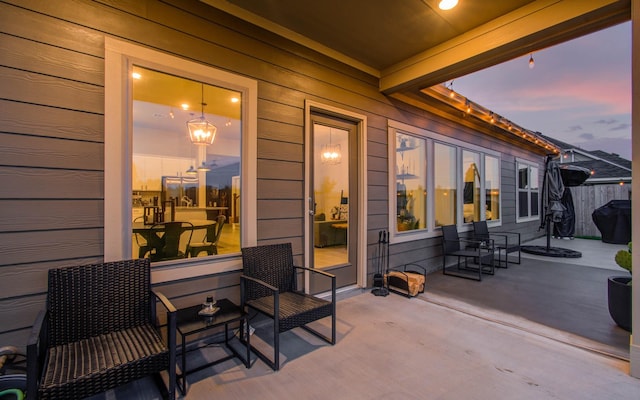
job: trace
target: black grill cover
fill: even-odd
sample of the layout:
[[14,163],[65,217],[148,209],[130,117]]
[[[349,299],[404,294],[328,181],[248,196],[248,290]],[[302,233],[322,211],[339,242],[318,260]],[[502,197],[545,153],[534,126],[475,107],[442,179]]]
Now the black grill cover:
[[602,236],[602,241],[606,243],[619,244],[628,244],[631,240],[631,200],[611,200],[611,201],[597,209],[592,214],[592,218],[596,226],[599,230]]

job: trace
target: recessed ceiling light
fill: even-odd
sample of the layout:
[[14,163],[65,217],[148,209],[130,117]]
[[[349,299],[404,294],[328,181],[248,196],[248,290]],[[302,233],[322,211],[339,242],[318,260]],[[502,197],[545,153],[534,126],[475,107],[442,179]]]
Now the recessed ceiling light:
[[231,100],[232,103],[236,103],[240,101],[239,100],[237,97],[232,97]]
[[135,79],[139,79],[137,80],[141,79],[141,74],[138,72],[133,72],[132,74],[132,78]]
[[453,8],[457,5],[458,1],[459,0],[441,0],[439,3],[439,8],[442,10],[449,10]]

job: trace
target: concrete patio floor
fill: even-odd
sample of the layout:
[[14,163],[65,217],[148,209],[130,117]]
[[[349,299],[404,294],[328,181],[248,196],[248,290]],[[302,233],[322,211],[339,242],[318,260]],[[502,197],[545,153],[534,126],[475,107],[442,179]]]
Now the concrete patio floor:
[[[422,399],[639,399],[640,379],[629,377],[629,362],[596,349],[587,350],[594,341],[584,340],[585,347],[568,344],[578,336],[527,320],[521,317],[460,302],[452,302],[451,298],[431,292],[429,285],[425,295],[411,299],[392,294],[386,297],[375,297],[368,291],[352,291],[350,296],[337,303],[337,342],[333,347],[299,329],[281,335],[281,371],[273,372],[262,361],[252,358],[252,368],[246,369],[239,360],[231,360],[188,376],[189,390],[184,399]],[[144,379],[98,396],[93,399],[157,399],[160,395],[150,379]],[[196,363],[217,357],[223,350],[214,345],[189,354],[190,362]],[[268,335],[269,327],[258,325],[255,337]],[[329,329],[329,321],[323,320],[315,324],[318,329]],[[504,275],[510,273],[508,269],[497,272]],[[610,255],[602,255],[603,260],[611,260]],[[467,281],[447,276],[456,282]],[[595,243],[582,243],[591,248]],[[478,284],[489,282],[490,278]]]
[[[481,282],[453,278],[436,273],[429,275],[429,288],[423,296],[427,300],[478,316],[516,325],[524,329],[569,343],[598,351],[628,360],[629,356],[629,333],[616,325],[609,315],[607,299],[607,277],[617,275],[629,275],[626,271],[617,266],[614,261],[615,252],[627,246],[607,244],[600,241],[583,239],[567,240],[551,239],[551,246],[574,250],[584,254],[579,258],[542,257],[523,253],[522,265],[512,264],[507,269],[497,268],[494,276],[485,276]],[[546,237],[532,242],[541,245],[546,245]]]

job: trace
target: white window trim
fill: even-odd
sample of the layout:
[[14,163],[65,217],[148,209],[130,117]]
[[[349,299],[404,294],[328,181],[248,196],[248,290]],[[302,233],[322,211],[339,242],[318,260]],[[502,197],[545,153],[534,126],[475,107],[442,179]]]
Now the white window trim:
[[[536,221],[540,219],[542,195],[542,191],[541,184],[539,177],[539,172],[535,179],[538,179],[538,215],[535,216],[519,217],[519,191],[520,193],[519,184],[519,165],[526,165],[528,168],[533,167],[537,168],[540,172],[540,164],[536,162],[524,159],[516,158],[515,161],[515,196],[516,206],[515,211],[516,223],[524,223],[529,222]],[[531,190],[529,188],[528,192],[530,197]],[[529,213],[532,211],[529,205]],[[531,179],[531,175],[529,178]]]
[[[133,64],[201,81],[210,84],[226,87],[241,92],[243,100],[242,115],[242,162],[241,205],[242,209],[241,246],[251,246],[257,244],[257,201],[257,82],[251,79],[109,37],[105,37],[105,119],[104,217],[104,261],[111,261],[131,258],[131,198],[132,122],[130,118],[132,106],[130,80],[128,74]],[[152,282],[156,283],[242,269],[240,253],[226,257],[193,259],[153,266],[152,271]]]
[[[440,229],[435,227],[433,199],[427,198],[427,223],[425,229],[399,232],[395,232],[396,220],[396,176],[395,172],[396,153],[395,144],[397,132],[418,136],[426,139],[427,165],[426,177],[427,181],[427,193],[434,193],[434,177],[432,172],[434,168],[433,159],[433,143],[438,142],[456,148],[456,165],[460,165],[462,150],[466,150],[479,153],[482,171],[484,171],[484,155],[489,155],[498,159],[499,166],[501,163],[501,153],[496,151],[420,128],[397,121],[388,120],[388,164],[389,168],[388,179],[388,193],[389,203],[388,214],[389,240],[393,243],[399,243],[440,236]],[[462,223],[462,215],[458,211],[456,224],[460,231],[469,230],[471,225]],[[500,195],[500,218],[491,222],[491,226],[501,226],[503,213],[502,202],[504,196]],[[463,185],[460,171],[456,175],[456,186],[459,194]],[[462,200],[459,195],[456,206],[458,210],[462,210]],[[502,191],[502,180],[499,185]],[[484,186],[484,180],[480,183]],[[500,173],[501,181],[503,175]],[[480,195],[483,201],[484,196]]]

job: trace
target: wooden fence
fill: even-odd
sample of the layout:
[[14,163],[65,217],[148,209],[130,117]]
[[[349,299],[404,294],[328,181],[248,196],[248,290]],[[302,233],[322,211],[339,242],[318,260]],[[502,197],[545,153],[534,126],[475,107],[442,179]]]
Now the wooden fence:
[[608,184],[606,185],[597,185],[570,187],[573,199],[576,217],[575,230],[575,236],[590,236],[601,237],[601,234],[593,222],[592,217],[593,211],[612,200],[627,200],[631,199],[631,185]]

